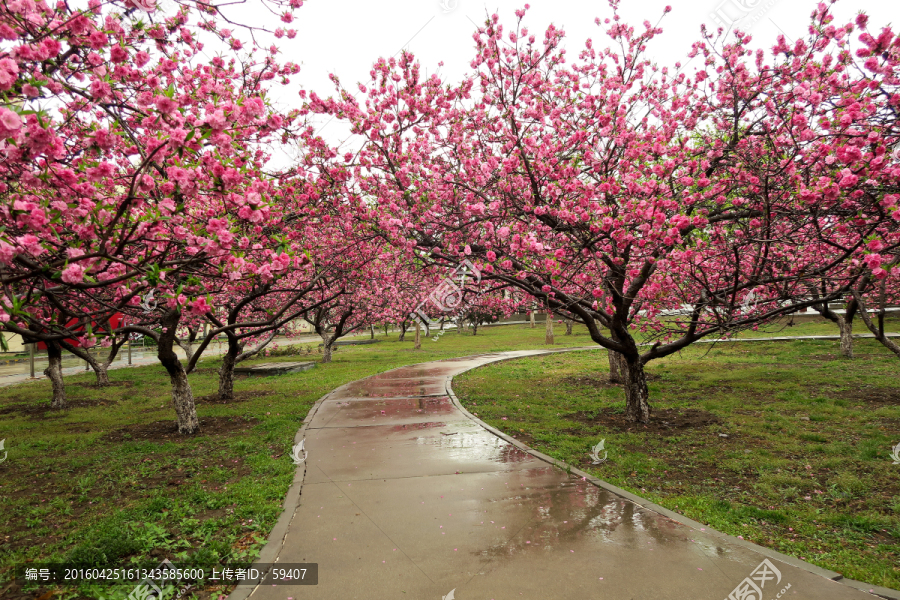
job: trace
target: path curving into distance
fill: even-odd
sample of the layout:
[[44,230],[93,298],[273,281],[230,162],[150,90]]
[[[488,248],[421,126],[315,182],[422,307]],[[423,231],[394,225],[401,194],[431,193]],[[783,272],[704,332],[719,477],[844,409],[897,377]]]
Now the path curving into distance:
[[[575,470],[571,474],[547,462],[551,460],[496,432],[460,407],[449,385],[454,375],[492,362],[537,355],[554,351],[519,351],[465,357],[403,367],[344,385],[321,399],[311,411],[296,440],[304,439],[308,456],[287,496],[286,508],[260,558],[260,562],[318,563],[318,586],[239,586],[229,600],[255,599],[410,600],[604,599],[615,600],[725,600],[740,585],[762,585],[762,599],[781,598],[819,600],[871,600],[870,588],[896,598],[900,594],[854,582],[835,582],[839,575],[712,530]],[[758,567],[765,560],[778,571],[759,572]]]

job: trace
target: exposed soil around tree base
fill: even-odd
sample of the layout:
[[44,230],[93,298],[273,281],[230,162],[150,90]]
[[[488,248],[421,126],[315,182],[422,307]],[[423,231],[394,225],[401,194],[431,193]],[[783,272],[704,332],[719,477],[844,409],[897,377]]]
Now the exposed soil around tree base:
[[[179,441],[187,437],[178,433],[177,424],[174,420],[165,420],[144,424],[136,424],[111,432],[103,437],[104,441],[116,442],[136,440],[149,441]],[[203,417],[199,418],[200,426],[200,435],[212,435],[217,436],[249,430],[259,422],[257,418],[237,416],[233,417]]]
[[[577,422],[594,429],[612,429],[618,432],[645,432],[650,434],[671,435],[681,433],[689,429],[703,428],[715,424],[721,423],[721,419],[712,413],[697,409],[656,409],[652,412],[650,422],[646,424],[626,421],[624,413],[596,412],[581,411],[563,416],[568,420]],[[577,435],[584,435],[584,428],[571,430]]]

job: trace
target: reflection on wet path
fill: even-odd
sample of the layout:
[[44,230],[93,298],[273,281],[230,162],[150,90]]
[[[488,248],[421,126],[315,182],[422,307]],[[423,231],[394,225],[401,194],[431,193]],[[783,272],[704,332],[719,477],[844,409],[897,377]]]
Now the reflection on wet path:
[[[279,555],[279,562],[318,562],[320,583],[286,595],[281,588],[257,588],[252,598],[327,598],[336,600],[382,598],[440,599],[455,589],[455,600],[512,598],[723,599],[757,567],[763,557],[756,552],[709,533],[686,526],[560,470],[496,436],[458,410],[446,392],[452,375],[505,357],[534,355],[539,352],[519,352],[449,360],[401,368],[340,387],[319,405],[306,430],[307,461],[300,502]],[[833,600],[871,597],[780,562],[783,579],[792,583],[790,598]]]

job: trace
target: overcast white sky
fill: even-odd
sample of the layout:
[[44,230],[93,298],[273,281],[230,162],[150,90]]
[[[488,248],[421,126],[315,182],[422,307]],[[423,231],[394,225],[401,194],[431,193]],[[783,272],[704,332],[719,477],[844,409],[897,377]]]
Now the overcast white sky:
[[[473,52],[472,34],[476,24],[482,24],[487,12],[497,12],[507,28],[515,21],[514,11],[525,6],[525,0],[307,0],[291,26],[299,30],[295,40],[282,39],[277,42],[285,57],[301,65],[301,73],[295,77],[289,90],[279,89],[274,97],[279,104],[288,105],[297,102],[295,83],[324,96],[330,95],[334,89],[328,78],[329,73],[337,73],[346,87],[354,89],[357,81],[367,81],[371,64],[380,56],[393,56],[405,47],[413,51],[428,72],[433,72],[442,60],[445,66],[440,70],[443,80],[455,81],[468,71]],[[662,21],[663,34],[649,47],[650,53],[660,65],[673,66],[676,61],[684,62],[691,43],[699,37],[700,23],[715,26],[712,14],[717,13],[726,24],[734,19],[753,36],[753,45],[770,49],[780,31],[793,40],[804,35],[816,3],[807,0],[623,0],[620,11],[625,21],[639,28],[644,19],[656,24],[668,3],[674,8]],[[531,0],[525,23],[533,33],[540,34],[552,23],[566,32],[568,48],[573,59],[587,38],[592,38],[596,47],[606,47],[608,39],[593,19],[610,17],[612,12],[606,1]],[[853,19],[858,11],[864,11],[870,15],[870,30],[898,20],[900,6],[896,0],[841,0],[836,4],[837,23]],[[332,143],[344,138],[347,132],[333,121],[320,131]],[[259,11],[252,10],[257,0],[249,0],[240,10],[242,19],[259,18]]]

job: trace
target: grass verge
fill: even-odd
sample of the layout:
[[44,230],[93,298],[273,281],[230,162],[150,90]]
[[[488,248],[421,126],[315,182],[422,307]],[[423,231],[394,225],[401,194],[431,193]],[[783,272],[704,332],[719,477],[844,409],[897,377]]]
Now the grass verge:
[[[454,378],[454,389],[463,404],[482,419],[532,447],[652,501],[715,528],[871,584],[900,590],[900,466],[891,464],[890,449],[900,441],[900,387],[897,358],[873,340],[857,341],[857,358],[840,359],[836,341],[761,342],[696,346],[648,366],[653,416],[650,426],[625,423],[622,389],[609,383],[606,352],[580,352],[521,359],[483,367]],[[594,467],[587,452],[604,438],[608,461]]]

